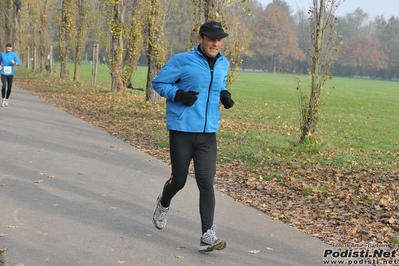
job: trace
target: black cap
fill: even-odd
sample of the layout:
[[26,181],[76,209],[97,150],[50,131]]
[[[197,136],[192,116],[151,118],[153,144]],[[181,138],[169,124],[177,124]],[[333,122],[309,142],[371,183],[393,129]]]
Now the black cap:
[[7,43],[5,47],[12,47],[12,44],[8,43]]
[[220,39],[224,38],[228,36],[228,33],[224,32],[223,28],[220,22],[210,21],[205,23],[200,27],[199,33],[200,35],[204,35],[212,39]]

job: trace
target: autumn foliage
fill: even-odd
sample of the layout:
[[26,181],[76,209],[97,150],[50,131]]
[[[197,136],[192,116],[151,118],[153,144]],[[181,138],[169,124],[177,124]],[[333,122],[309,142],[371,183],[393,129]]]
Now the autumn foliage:
[[381,51],[379,41],[366,34],[362,34],[362,35],[355,38],[349,39],[343,42],[341,50],[337,60],[341,65],[353,67],[355,75],[360,75],[359,70],[364,69],[382,69],[387,68],[388,64],[387,65],[388,60],[387,56]]
[[273,4],[269,4],[264,11],[259,12],[258,16],[260,20],[255,30],[254,39],[252,43],[251,52],[258,63],[258,67],[275,72],[281,70],[282,62],[286,60],[300,60],[305,58],[304,54],[298,47],[298,41],[293,27],[289,22],[288,17],[281,8]]

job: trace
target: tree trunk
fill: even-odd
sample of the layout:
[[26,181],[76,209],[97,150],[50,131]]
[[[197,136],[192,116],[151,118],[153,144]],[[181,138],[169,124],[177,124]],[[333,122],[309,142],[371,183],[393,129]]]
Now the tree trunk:
[[162,98],[154,90],[152,86],[152,81],[159,72],[163,65],[165,61],[165,54],[166,56],[165,48],[163,42],[163,29],[164,25],[163,16],[163,11],[160,6],[160,0],[151,0],[148,18],[148,44],[147,51],[148,69],[146,91],[146,101],[158,101]]
[[80,81],[80,75],[81,63],[83,56],[84,48],[87,36],[89,20],[88,22],[88,16],[90,9],[90,3],[86,0],[78,0],[77,8],[78,8],[77,31],[76,37],[75,58],[74,74],[73,79],[75,81]]
[[116,92],[120,91],[124,89],[123,74],[123,53],[124,49],[123,30],[123,26],[125,6],[124,0],[113,0],[112,9],[112,20],[111,25],[112,39],[111,50],[110,63],[109,67],[111,76],[111,91]]
[[147,81],[146,96],[146,100],[149,101],[153,102],[160,101],[161,99],[160,95],[152,88],[152,81],[156,76],[159,72],[156,66],[156,63],[154,58],[150,57],[148,59],[148,66]]
[[91,85],[94,86],[96,85],[97,81],[97,74],[99,58],[99,44],[94,44],[93,46],[92,71]]
[[13,44],[14,42],[14,49],[17,51],[21,50],[20,49],[19,43],[17,40],[17,35],[18,29],[20,26],[20,11],[22,4],[20,0],[15,0],[17,1],[13,1],[13,14],[14,26],[12,29],[10,41],[11,39]]
[[145,33],[145,18],[143,14],[144,7],[147,3],[146,0],[133,0],[132,7],[132,16],[131,27],[130,25],[127,47],[127,52],[125,58],[126,66],[124,76],[124,83],[125,87],[131,82],[131,78],[136,70],[137,64],[140,57],[141,48],[143,47],[143,36]]
[[[37,27],[37,45],[38,47],[36,55],[36,59],[39,64],[39,66],[37,66],[36,60],[35,63],[35,68],[39,67],[40,72],[44,72],[45,70],[45,66],[47,62],[48,52],[48,48],[50,45],[50,39],[51,34],[48,29],[50,24],[48,16],[39,16],[39,24]],[[48,1],[49,0],[44,0],[40,2],[40,7],[39,14],[46,14],[48,11],[49,6]]]
[[74,1],[68,0],[63,0],[62,4],[61,19],[60,31],[59,38],[59,55],[61,67],[60,74],[60,78],[67,78],[69,75],[67,68],[71,43],[73,34],[73,29],[75,21],[74,16]]
[[320,8],[317,10],[316,0],[314,0],[315,13],[314,16],[315,18],[313,27],[315,36],[315,41],[313,42],[314,48],[314,54],[312,58],[312,63],[311,70],[312,74],[311,79],[311,92],[307,112],[304,123],[303,122],[301,141],[304,141],[312,136],[316,129],[319,118],[320,96],[322,85],[319,81],[320,69],[320,62],[323,39],[324,20],[326,15],[325,0],[320,0]]

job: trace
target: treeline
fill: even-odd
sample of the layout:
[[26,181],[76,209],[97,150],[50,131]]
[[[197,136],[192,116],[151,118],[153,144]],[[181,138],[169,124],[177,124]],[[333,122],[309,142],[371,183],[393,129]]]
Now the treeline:
[[[9,0],[0,2],[0,33],[2,37],[0,41],[3,46],[9,42],[14,43],[14,49],[26,63],[31,58],[35,58],[38,71],[45,71],[50,52],[55,60],[84,61],[93,59],[92,53],[94,44],[99,44],[99,57],[102,62],[111,65],[114,46],[113,42],[119,38],[124,41],[118,44],[127,67],[133,69],[138,64],[148,64],[149,46],[155,41],[158,45],[155,55],[163,56],[161,63],[173,54],[191,49],[195,42],[196,29],[201,21],[210,18],[222,21],[230,35],[226,40],[226,53],[231,58],[233,67],[247,69],[266,70],[270,72],[307,73],[308,64],[307,55],[311,40],[308,9],[296,11],[283,0],[275,0],[267,6],[262,6],[258,1],[226,0],[159,0],[155,1],[131,0]],[[343,37],[339,53],[331,70],[334,75],[390,79],[395,78],[399,71],[399,17],[386,18],[381,15],[370,20],[367,13],[359,8],[352,13],[337,17],[338,25],[338,33]],[[212,16],[197,9],[213,7]],[[131,70],[125,77],[126,81],[132,74]],[[148,34],[149,30],[160,35]],[[117,8],[118,17],[114,16]]]
[[[385,18],[382,14],[370,20],[368,14],[359,7],[354,12],[341,16],[336,17],[338,25],[337,32],[342,39],[338,54],[331,69],[332,75],[347,76],[353,76],[361,78],[368,78],[395,79],[399,73],[399,17]],[[253,38],[249,49],[250,53],[244,56],[243,67],[268,69],[269,71],[306,73],[308,65],[306,60],[310,43],[309,17],[308,10],[300,10],[296,12],[283,0],[276,0],[264,8],[258,7],[256,21],[258,25],[253,31]]]

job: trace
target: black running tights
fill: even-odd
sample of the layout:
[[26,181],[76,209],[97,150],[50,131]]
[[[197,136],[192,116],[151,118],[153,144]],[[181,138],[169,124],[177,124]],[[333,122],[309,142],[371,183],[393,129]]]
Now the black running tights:
[[169,207],[171,201],[178,191],[184,187],[187,179],[190,162],[194,160],[195,178],[200,194],[199,207],[201,220],[202,234],[212,227],[213,223],[215,207],[214,178],[216,171],[216,164],[217,146],[215,133],[190,133],[175,131],[169,131],[170,156],[172,167],[172,171],[170,179],[166,182],[163,191],[161,203],[163,207]]
[[[13,80],[13,75],[9,76],[3,75],[1,75],[2,89],[2,98],[8,99],[10,97],[11,91]],[[7,90],[6,92],[6,88],[7,86]]]

